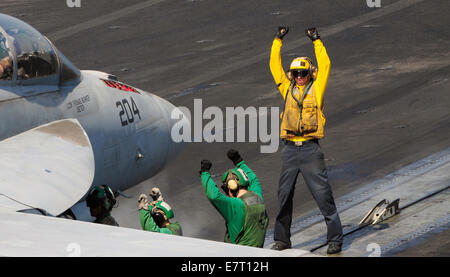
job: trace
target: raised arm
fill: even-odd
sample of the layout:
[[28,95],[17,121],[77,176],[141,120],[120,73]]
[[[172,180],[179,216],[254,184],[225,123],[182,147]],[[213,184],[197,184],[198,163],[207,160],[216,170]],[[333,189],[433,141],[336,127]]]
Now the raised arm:
[[263,201],[261,185],[259,181],[259,180],[254,173],[245,163],[239,153],[239,152],[233,149],[231,149],[227,152],[227,156],[233,163],[237,168],[240,168],[245,172],[249,179],[249,185],[248,190],[257,193],[260,197]]
[[259,197],[260,195],[261,200],[263,200],[262,193],[261,184],[259,180],[251,169],[246,165],[244,161],[241,161],[241,162],[237,164],[237,167],[242,169],[247,175],[249,179],[249,183],[248,190],[249,191],[255,192]]
[[330,70],[331,63],[329,57],[325,48],[321,40],[316,28],[310,28],[305,31],[306,35],[313,41],[317,63],[318,63],[318,71],[315,83],[316,89],[316,95],[318,104],[320,109],[324,108],[323,107],[323,97],[327,86]]
[[241,201],[235,201],[238,199],[227,197],[222,193],[218,189],[209,172],[210,167],[203,165],[210,161],[205,161],[207,160],[202,161],[201,178],[202,185],[204,190],[207,197],[213,205],[225,219],[228,221],[232,219],[234,214],[234,206],[239,205]]
[[270,59],[270,69],[275,82],[280,92],[284,98],[290,83],[289,79],[286,76],[286,74],[282,66],[281,57],[282,38],[288,33],[289,29],[288,27],[282,27],[280,26],[276,35],[273,42],[271,50]]

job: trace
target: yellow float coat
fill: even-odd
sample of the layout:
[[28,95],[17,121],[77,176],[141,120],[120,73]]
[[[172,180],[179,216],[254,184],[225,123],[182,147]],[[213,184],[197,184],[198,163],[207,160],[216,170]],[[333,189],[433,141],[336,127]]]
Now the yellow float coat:
[[295,121],[294,116],[296,109],[299,117],[299,110],[297,102],[293,99],[290,91],[292,88],[294,97],[300,102],[303,95],[304,91],[307,86],[291,86],[292,82],[288,79],[282,66],[280,53],[282,44],[282,39],[275,38],[272,46],[270,58],[270,69],[274,79],[282,96],[285,101],[285,109],[281,115],[282,119],[280,137],[293,141],[304,141],[316,138],[322,138],[324,135],[323,130],[325,123],[325,118],[323,114],[323,97],[328,81],[330,69],[330,60],[324,46],[320,39],[313,41],[318,67],[318,71],[317,76],[304,100],[302,118],[307,121],[313,122],[316,116],[317,127],[315,131],[310,130],[302,135],[291,135],[286,133],[285,127],[293,124],[286,122],[290,119]]

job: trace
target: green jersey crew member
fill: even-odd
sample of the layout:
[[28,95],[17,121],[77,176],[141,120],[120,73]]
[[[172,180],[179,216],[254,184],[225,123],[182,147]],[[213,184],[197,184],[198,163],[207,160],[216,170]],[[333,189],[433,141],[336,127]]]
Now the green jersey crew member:
[[100,185],[102,186],[97,186],[93,189],[91,191],[86,199],[86,203],[90,210],[91,215],[97,219],[93,223],[97,223],[114,226],[119,226],[115,219],[111,215],[110,213],[112,209],[116,202],[115,196],[110,187],[104,185]]
[[259,180],[250,168],[245,164],[240,155],[236,150],[230,149],[227,153],[228,158],[233,162],[236,167],[227,171],[222,178],[223,183],[222,188],[226,195],[220,192],[213,180],[209,171],[212,165],[210,161],[206,160],[201,161],[201,170],[200,170],[202,185],[208,198],[214,206],[224,218],[226,222],[226,233],[224,241],[235,244],[258,247],[263,247],[266,232],[268,224],[268,217],[263,200],[261,186]]
[[143,230],[162,233],[177,235],[182,235],[182,231],[181,226],[178,222],[170,223],[170,219],[174,218],[174,214],[172,208],[165,202],[159,189],[155,187],[150,191],[150,195],[154,200],[150,205],[148,202],[148,197],[144,194],[140,194],[138,202],[139,202],[138,206],[140,218],[140,222]]
[[280,176],[278,194],[280,209],[276,219],[274,234],[275,245],[271,249],[281,250],[291,247],[290,235],[290,227],[292,220],[293,198],[297,176],[301,172],[305,181],[318,205],[327,226],[327,240],[329,245],[327,253],[332,254],[340,252],[343,239],[343,234],[340,219],[335,204],[324,161],[324,155],[319,144],[318,140],[324,137],[325,117],[323,113],[323,97],[327,85],[330,69],[330,59],[316,29],[312,28],[305,31],[306,35],[313,41],[318,67],[316,68],[309,57],[298,57],[293,60],[287,75],[283,69],[280,54],[283,38],[290,30],[286,27],[279,27],[278,31],[272,45],[270,60],[270,69],[276,84],[284,100],[284,110],[281,115],[280,138],[284,141],[285,145],[282,151],[282,170]]

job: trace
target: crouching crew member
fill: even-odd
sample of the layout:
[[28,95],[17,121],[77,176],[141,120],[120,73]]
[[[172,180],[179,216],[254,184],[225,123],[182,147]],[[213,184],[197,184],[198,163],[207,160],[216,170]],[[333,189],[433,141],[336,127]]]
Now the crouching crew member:
[[202,160],[200,170],[202,185],[208,198],[214,206],[224,218],[226,222],[226,227],[225,242],[230,242],[235,244],[258,247],[263,247],[266,232],[268,224],[268,217],[263,200],[261,186],[259,180],[250,168],[245,164],[240,155],[236,150],[231,149],[227,153],[228,158],[233,162],[236,167],[225,172],[222,179],[222,188],[225,194],[221,193],[214,182],[209,171],[213,164],[207,160]]
[[155,187],[150,191],[149,195],[153,198],[153,202],[149,204],[147,196],[144,194],[140,194],[138,202],[139,202],[138,207],[140,216],[140,220],[143,230],[162,233],[177,235],[182,235],[182,231],[181,226],[178,222],[170,223],[169,219],[173,219],[174,215],[173,211],[169,205],[165,202],[159,189]]
[[96,217],[95,223],[106,224],[104,225],[120,226],[113,217],[112,217],[110,213],[112,209],[116,202],[114,194],[110,188],[105,185],[97,186],[91,190],[86,200],[87,205],[90,209],[91,216]]

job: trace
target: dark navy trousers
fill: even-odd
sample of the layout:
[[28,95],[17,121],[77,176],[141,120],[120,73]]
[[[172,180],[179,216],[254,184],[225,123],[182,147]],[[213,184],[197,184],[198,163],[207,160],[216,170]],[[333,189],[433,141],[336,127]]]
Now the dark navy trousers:
[[290,229],[292,221],[293,199],[295,187],[298,175],[301,173],[309,189],[321,212],[324,217],[327,228],[327,239],[328,243],[342,244],[343,240],[343,234],[341,222],[337,211],[332,192],[331,187],[328,182],[328,176],[324,160],[324,155],[317,140],[305,141],[302,146],[297,146],[289,144],[285,145],[282,151],[282,169],[279,181],[278,197],[280,206],[280,210],[276,220],[274,232],[274,240],[283,243],[291,248],[291,234]]

